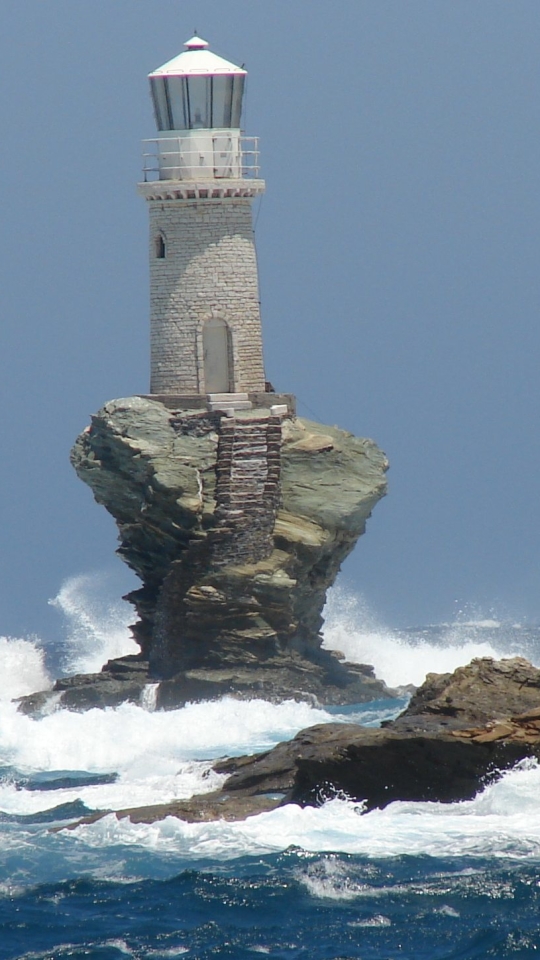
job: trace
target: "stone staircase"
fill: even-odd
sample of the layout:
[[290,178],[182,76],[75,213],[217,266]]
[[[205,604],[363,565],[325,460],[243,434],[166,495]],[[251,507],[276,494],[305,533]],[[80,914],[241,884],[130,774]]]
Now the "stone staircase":
[[262,416],[226,417],[221,418],[216,471],[217,476],[216,491],[215,528],[212,534],[212,565],[217,566],[255,562],[269,556],[273,548],[273,530],[281,493],[281,416],[263,415]]

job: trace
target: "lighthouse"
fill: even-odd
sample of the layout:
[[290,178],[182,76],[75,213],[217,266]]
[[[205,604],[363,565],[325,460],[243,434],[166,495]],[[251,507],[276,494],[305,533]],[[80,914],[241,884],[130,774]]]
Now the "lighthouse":
[[[78,474],[117,521],[121,543],[118,552],[142,581],[142,587],[128,595],[140,618],[132,629],[142,654],[105,665],[99,685],[71,683],[63,705],[110,705],[134,696],[145,682],[159,683],[158,707],[166,707],[225,694],[285,699],[305,687],[308,696],[323,696],[327,686],[338,703],[358,701],[373,691],[321,646],[320,628],[326,591],[361,532],[372,507],[385,492],[386,459],[371,441],[296,417],[295,396],[275,392],[264,376],[257,270],[252,223],[252,202],[265,188],[258,174],[257,141],[247,142],[240,131],[245,70],[213,54],[204,40],[194,36],[180,55],[149,75],[158,134],[144,145],[144,176],[140,186],[150,214],[151,393],[109,401],[92,419],[75,444],[71,459]],[[122,695],[118,678],[128,680]]]
[[211,409],[249,409],[265,391],[258,275],[252,218],[252,200],[263,193],[266,185],[259,176],[257,139],[241,135],[241,120],[246,71],[210,51],[207,42],[196,35],[185,43],[185,51],[148,75],[158,136],[144,142],[144,178],[138,189],[148,203],[149,221],[151,360],[150,396],[176,399],[177,405],[207,405]]

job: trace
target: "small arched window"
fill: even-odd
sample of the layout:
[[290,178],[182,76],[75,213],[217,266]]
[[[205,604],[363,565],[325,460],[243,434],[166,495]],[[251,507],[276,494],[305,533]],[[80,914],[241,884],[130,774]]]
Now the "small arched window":
[[162,233],[159,233],[155,238],[155,257],[158,259],[164,259],[166,256],[166,244],[165,239]]

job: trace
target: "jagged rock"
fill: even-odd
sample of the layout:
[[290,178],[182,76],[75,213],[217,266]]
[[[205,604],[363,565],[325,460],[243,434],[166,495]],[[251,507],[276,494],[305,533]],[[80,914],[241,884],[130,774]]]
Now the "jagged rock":
[[[522,657],[499,660],[480,658],[448,675],[429,674],[402,714],[378,731],[359,727],[319,733],[317,728],[301,732],[296,739],[300,747],[295,756],[294,782],[288,795],[290,801],[313,804],[321,790],[329,785],[355,799],[365,801],[367,808],[383,807],[394,800],[434,800],[445,802],[471,799],[485,783],[521,760],[540,756],[540,696],[540,671]],[[234,783],[249,775],[249,763],[240,767]]]
[[20,712],[33,716],[46,714],[53,708],[59,706],[66,709],[81,710],[96,708],[114,707],[124,702],[141,703],[144,691],[149,681],[149,663],[138,656],[127,656],[106,663],[100,673],[73,675],[57,680],[51,690],[37,693],[18,698]]
[[516,657],[496,661],[491,658],[477,658],[466,666],[458,668],[451,674],[428,674],[424,683],[413,695],[407,708],[401,716],[386,726],[396,730],[411,732],[439,732],[462,729],[473,726],[483,726],[489,722],[519,714],[540,704],[540,671],[523,658]]
[[293,740],[255,757],[234,758],[215,765],[216,771],[231,774],[225,788],[227,795],[258,794],[283,791],[286,803],[315,804],[324,795],[339,792],[366,804],[366,809],[385,806],[395,800],[433,800],[443,802],[471,799],[487,781],[526,757],[540,758],[540,671],[522,657],[498,661],[488,658],[477,659],[448,675],[431,674],[413,696],[406,710],[396,720],[384,722],[382,729],[371,729],[352,724],[323,724],[300,732]]
[[[213,763],[215,772],[230,775],[221,790],[192,800],[118,812],[117,816],[148,822],[171,815],[187,820],[236,819],[288,803],[316,806],[323,800],[340,794],[360,803],[359,812],[382,808],[395,800],[451,802],[471,799],[505,770],[530,757],[540,761],[540,671],[521,658],[495,661],[485,657],[447,675],[430,675],[407,709],[395,720],[378,729],[340,723],[320,724],[299,732],[295,738],[259,755],[230,758]],[[443,726],[445,715],[438,714],[442,693],[450,688],[460,705],[460,726],[449,730]],[[492,718],[479,726],[469,726],[479,715]],[[520,713],[513,713],[517,699],[529,709]],[[421,729],[421,717],[428,719],[427,729]]]
[[[328,589],[363,530],[373,507],[385,493],[387,461],[375,444],[335,428],[291,417],[283,420],[261,410],[238,413],[234,420],[203,410],[171,410],[161,402],[136,397],[108,402],[76,442],[71,459],[78,474],[117,521],[120,539],[119,554],[141,579],[143,586],[128,596],[140,616],[132,631],[141,648],[141,662],[148,665],[146,680],[161,681],[157,707],[171,707],[192,699],[207,699],[229,693],[243,697],[262,696],[274,700],[312,696],[325,703],[359,702],[391,694],[368,667],[347,665],[321,646],[322,611]],[[115,685],[126,683],[127,698],[134,699],[140,678],[131,686],[108,667],[102,679],[61,681],[62,705],[85,708],[93,702],[113,704],[120,693]]]

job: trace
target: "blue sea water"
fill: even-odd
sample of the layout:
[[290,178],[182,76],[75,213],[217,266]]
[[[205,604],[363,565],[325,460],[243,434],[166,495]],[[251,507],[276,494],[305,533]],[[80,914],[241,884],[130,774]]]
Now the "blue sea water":
[[[360,804],[332,795],[318,808],[283,807],[238,823],[187,823],[171,818],[151,825],[133,824],[113,816],[68,831],[62,827],[86,812],[185,798],[215,789],[224,779],[210,771],[213,757],[263,750],[314,723],[353,719],[374,725],[402,710],[405,698],[330,711],[294,702],[276,705],[260,700],[243,703],[230,698],[164,713],[154,711],[151,687],[140,704],[78,714],[56,709],[37,721],[17,713],[11,698],[48,686],[57,670],[93,670],[110,656],[129,651],[129,609],[98,603],[92,579],[76,578],[65,585],[55,602],[69,621],[67,640],[44,652],[38,640],[0,638],[3,698],[0,702],[0,960],[60,958],[176,958],[247,957],[386,960],[397,958],[451,958],[532,957],[540,954],[540,767],[531,762],[521,764],[469,802],[459,804],[395,803],[383,810],[364,814]],[[450,670],[478,655],[523,655],[540,664],[540,629],[464,615],[455,623],[399,632],[384,630],[352,596],[337,590],[328,606],[325,642],[355,661],[370,662],[390,685],[420,683],[427,671]]]

